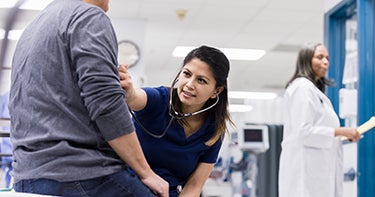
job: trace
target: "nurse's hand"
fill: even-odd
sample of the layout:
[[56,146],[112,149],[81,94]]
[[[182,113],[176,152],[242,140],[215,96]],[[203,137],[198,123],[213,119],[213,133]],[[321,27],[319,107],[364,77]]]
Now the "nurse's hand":
[[335,128],[335,135],[338,136],[342,136],[346,137],[347,140],[352,142],[356,142],[361,138],[361,134],[358,132],[356,128],[345,127]]
[[146,106],[147,102],[147,96],[146,92],[142,89],[138,87],[134,87],[130,73],[128,71],[128,64],[118,65],[118,74],[120,79],[120,83],[121,87],[125,90],[125,98],[128,105],[132,110],[137,111],[141,110]]
[[119,77],[120,79],[120,84],[123,89],[126,90],[133,87],[132,79],[130,73],[128,71],[128,66],[127,64],[123,64],[118,66]]
[[122,88],[126,91],[126,100],[128,100],[133,97],[135,93],[134,93],[135,91],[132,80],[132,78],[129,72],[128,71],[128,66],[127,64],[123,64],[118,66],[118,71],[120,80],[120,84]]

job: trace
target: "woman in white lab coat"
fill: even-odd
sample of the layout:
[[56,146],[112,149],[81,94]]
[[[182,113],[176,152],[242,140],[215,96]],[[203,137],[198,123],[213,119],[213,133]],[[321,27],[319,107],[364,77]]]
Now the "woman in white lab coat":
[[329,66],[329,58],[327,49],[321,44],[307,46],[301,49],[298,55],[295,73],[288,83],[284,98],[284,129],[282,145],[282,150],[280,158],[279,179],[279,197],[342,197],[343,170],[342,161],[342,147],[340,136],[344,136],[354,142],[358,141],[360,135],[355,128],[340,127],[339,119],[335,112],[329,99],[324,93],[326,85],[330,85],[333,83],[325,77]]

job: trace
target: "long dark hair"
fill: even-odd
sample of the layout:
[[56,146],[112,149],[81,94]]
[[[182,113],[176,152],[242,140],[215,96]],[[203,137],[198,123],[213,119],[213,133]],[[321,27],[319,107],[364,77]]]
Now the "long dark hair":
[[308,44],[301,48],[298,54],[295,72],[291,79],[288,81],[286,87],[288,87],[293,80],[299,77],[304,77],[308,79],[315,84],[316,87],[323,92],[325,92],[326,86],[330,86],[334,85],[333,81],[332,81],[325,77],[323,77],[317,80],[315,80],[315,74],[312,69],[312,60],[317,47],[319,46],[323,46],[323,44],[319,43],[315,44]]
[[[223,87],[223,91],[219,95],[219,102],[212,108],[207,112],[212,115],[216,125],[216,129],[212,137],[207,141],[206,140],[206,145],[211,146],[218,140],[223,138],[224,134],[228,132],[227,124],[225,123],[229,122],[234,125],[230,117],[228,109],[228,93],[227,80],[230,68],[230,63],[226,56],[219,50],[215,48],[203,45],[195,49],[188,53],[183,62],[182,68],[183,67],[194,58],[197,58],[202,61],[208,64],[213,74],[216,81],[216,88]],[[181,70],[176,76],[172,84],[173,104],[174,108],[178,111],[181,111],[181,102],[177,94],[176,88],[174,88],[178,80]],[[216,101],[216,98],[210,99],[204,104],[203,108],[210,106]],[[185,123],[183,119],[178,121],[183,124]]]

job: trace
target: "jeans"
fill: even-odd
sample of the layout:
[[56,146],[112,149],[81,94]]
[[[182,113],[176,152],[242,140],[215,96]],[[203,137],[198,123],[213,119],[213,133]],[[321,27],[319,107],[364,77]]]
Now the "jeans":
[[81,181],[63,182],[59,182],[54,180],[48,179],[36,179],[22,180],[13,184],[15,192],[34,193],[39,194],[60,196],[77,197],[147,197],[155,197],[155,194],[139,180],[137,176],[128,172],[129,171],[125,170],[120,172],[105,176],[88,180]]

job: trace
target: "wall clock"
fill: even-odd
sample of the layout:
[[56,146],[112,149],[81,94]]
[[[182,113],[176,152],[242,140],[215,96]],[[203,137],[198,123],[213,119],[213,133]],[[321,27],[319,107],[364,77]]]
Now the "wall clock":
[[123,40],[118,43],[118,63],[121,64],[128,64],[129,66],[129,68],[134,66],[139,62],[140,58],[140,50],[137,44],[129,40]]

